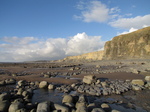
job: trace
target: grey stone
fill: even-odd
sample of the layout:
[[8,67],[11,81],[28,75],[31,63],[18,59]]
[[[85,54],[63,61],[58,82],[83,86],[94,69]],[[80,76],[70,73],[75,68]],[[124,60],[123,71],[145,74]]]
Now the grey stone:
[[69,112],[69,109],[66,107],[58,104],[54,104],[54,107],[56,110],[60,110],[62,112]]
[[47,102],[42,102],[38,104],[37,109],[37,111],[35,112],[49,112],[50,110],[50,103],[46,101]]
[[132,68],[131,69],[132,73],[139,74],[141,72],[139,70]]
[[10,85],[11,84],[15,84],[16,82],[16,80],[12,78],[9,80]]
[[102,91],[103,95],[107,96],[105,95],[109,95],[108,91],[104,90],[103,89],[103,93]]
[[103,110],[109,112],[107,111],[111,111],[111,107],[107,104],[106,103],[102,103],[101,106],[101,107]]
[[146,81],[150,81],[150,76],[146,76],[145,79]]
[[6,84],[15,84],[16,82],[16,80],[11,78],[12,79],[7,79],[5,80]]
[[97,92],[95,90],[91,90],[87,93],[94,96],[95,96]]
[[31,94],[27,91],[23,91],[22,94],[22,96],[26,97],[24,96],[29,96]]
[[53,84],[49,84],[48,87],[48,89],[53,90],[54,90],[54,85]]
[[87,106],[87,103],[85,102],[77,102],[75,106],[77,108]]
[[72,86],[71,87],[73,88],[77,85],[74,83],[70,85]]
[[70,95],[65,95],[62,100],[62,103],[73,103],[73,97]]
[[105,87],[108,85],[106,82],[101,82],[101,84],[104,88]]
[[23,88],[19,88],[17,94],[18,95],[22,95],[23,91],[24,91]]
[[19,82],[18,80],[18,85],[21,86],[25,86],[26,82],[25,80],[20,80]]
[[88,76],[84,76],[83,81],[84,83],[89,84],[90,84],[94,81],[95,77],[94,75],[86,75]]
[[44,78],[50,78],[50,75],[48,74],[44,74]]
[[81,106],[77,108],[76,112],[87,112],[87,108],[85,106]]
[[65,105],[72,108],[76,106],[72,103],[62,103]]
[[19,102],[15,102],[11,104],[9,108],[9,112],[15,112],[20,109],[24,107],[25,106],[21,103]]
[[134,81],[133,79],[131,83],[135,85],[139,85],[143,86],[144,85],[144,81],[141,79],[134,79]]
[[3,86],[7,83],[3,80],[1,82],[0,80],[0,85]]
[[45,81],[41,81],[39,85],[39,88],[47,88],[48,86],[48,82]]
[[132,89],[137,91],[142,90],[142,88],[138,86],[134,85],[132,85]]

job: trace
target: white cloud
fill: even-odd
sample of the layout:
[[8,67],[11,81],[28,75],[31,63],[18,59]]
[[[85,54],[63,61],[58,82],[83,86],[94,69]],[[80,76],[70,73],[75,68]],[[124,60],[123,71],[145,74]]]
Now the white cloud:
[[[81,14],[80,16],[75,15],[73,16],[77,19],[81,19],[85,22],[104,22],[108,20],[109,18],[109,9],[105,6],[107,5],[103,4],[99,1],[93,1],[89,2],[86,4],[85,4],[81,3],[83,4],[78,4],[77,7],[79,9],[78,7],[80,6]],[[86,8],[83,8],[84,7]]]
[[[80,10],[81,10],[81,15],[74,15],[74,18],[81,20],[85,22],[96,22],[100,23],[105,22],[109,25],[116,28],[126,29],[130,30],[129,29],[133,28],[138,29],[143,28],[143,26],[150,26],[150,14],[149,14],[142,16],[130,17],[133,16],[132,13],[122,14],[120,14],[121,10],[119,7],[112,7],[108,8],[108,6],[97,0],[93,0],[89,2],[83,2],[83,1],[78,3],[76,8]],[[134,4],[132,7],[136,7]]]
[[135,31],[139,29],[131,28],[130,27],[129,31],[125,31],[121,33],[116,34],[119,35],[121,35],[130,33]]
[[98,36],[89,36],[85,33],[78,33],[78,34],[70,38],[71,39],[67,42],[67,46],[66,53],[68,55],[76,55],[84,53],[86,53],[99,50],[100,49],[104,46],[104,42],[99,39],[102,37]]
[[133,28],[138,29],[143,28],[143,26],[147,25],[145,26],[149,26],[150,24],[150,15],[145,15],[143,16],[137,16],[133,18],[120,18],[109,23],[112,27],[120,28],[125,29],[129,29],[133,27]]
[[89,52],[96,51],[100,49],[104,46],[104,42],[99,39],[102,37],[98,36],[89,36],[85,33],[78,33],[78,34],[68,39],[62,38],[50,38],[46,40],[42,40],[32,37],[25,37],[21,38],[17,37],[8,37],[0,38],[1,41],[0,46],[0,61],[6,62],[13,61],[24,61],[43,60],[48,60],[61,59],[69,55],[76,55]]

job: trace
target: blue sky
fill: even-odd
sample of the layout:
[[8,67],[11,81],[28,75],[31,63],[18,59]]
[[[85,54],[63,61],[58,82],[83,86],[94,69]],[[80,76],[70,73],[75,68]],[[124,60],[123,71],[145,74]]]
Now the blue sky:
[[74,55],[78,55],[84,53],[95,51],[103,49],[105,41],[111,40],[114,36],[131,32],[141,28],[146,27],[150,25],[150,10],[149,6],[150,2],[149,0],[0,0],[0,61],[4,62],[11,61],[21,61],[40,60],[47,59],[45,60],[61,59],[67,56]]

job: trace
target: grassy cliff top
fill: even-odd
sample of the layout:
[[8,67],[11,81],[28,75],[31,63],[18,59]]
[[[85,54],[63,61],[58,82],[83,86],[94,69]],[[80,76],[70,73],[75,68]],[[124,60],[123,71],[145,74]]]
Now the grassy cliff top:
[[120,35],[113,38],[112,41],[120,41],[118,40],[125,41],[132,41],[133,39],[133,41],[139,38],[144,37],[142,38],[149,37],[150,39],[150,27],[146,27],[146,28],[141,29],[131,33]]

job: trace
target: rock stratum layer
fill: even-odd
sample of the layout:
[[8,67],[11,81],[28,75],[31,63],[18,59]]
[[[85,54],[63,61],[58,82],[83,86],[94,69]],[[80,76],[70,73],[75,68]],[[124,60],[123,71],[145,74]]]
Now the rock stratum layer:
[[70,56],[63,59],[63,61],[82,61],[87,60],[91,61],[96,60],[107,60],[124,59],[150,59],[150,27],[146,27],[146,28],[141,29],[131,33],[117,36],[112,39],[111,41],[107,41],[105,44],[104,49],[103,51],[98,51],[84,54],[76,56]]

